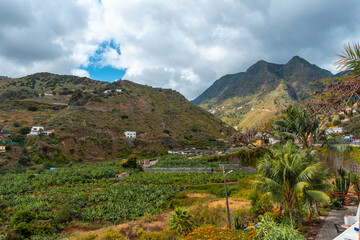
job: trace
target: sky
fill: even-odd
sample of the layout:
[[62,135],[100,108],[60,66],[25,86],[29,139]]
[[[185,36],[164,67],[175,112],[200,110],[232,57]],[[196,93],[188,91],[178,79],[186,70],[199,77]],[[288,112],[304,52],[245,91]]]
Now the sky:
[[360,38],[360,1],[356,0],[174,0],[63,0],[59,1],[39,0],[0,0],[0,75],[12,77],[20,77],[38,72],[46,72],[84,76],[103,81],[111,81],[125,79],[155,87],[171,88],[181,93],[190,100],[194,99],[219,78],[224,75],[244,71],[259,60],[283,64],[297,54],[312,63],[336,73],[333,63],[337,60],[336,53],[341,53],[344,43],[358,42]]

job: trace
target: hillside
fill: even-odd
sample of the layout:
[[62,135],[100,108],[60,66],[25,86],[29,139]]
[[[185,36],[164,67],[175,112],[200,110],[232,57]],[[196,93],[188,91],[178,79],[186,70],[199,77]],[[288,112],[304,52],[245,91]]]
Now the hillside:
[[[1,77],[0,82],[1,91],[0,96],[0,128],[8,132],[15,133],[6,140],[14,139],[18,141],[22,140],[26,147],[26,153],[34,162],[41,163],[54,161],[63,162],[74,160],[97,160],[123,158],[132,153],[143,156],[152,156],[171,148],[178,148],[186,146],[206,146],[211,139],[225,138],[233,130],[211,114],[190,102],[177,92],[169,89],[153,88],[124,80],[111,83],[95,81],[91,79],[57,75],[46,73],[42,73],[15,79]],[[28,136],[17,134],[22,127],[31,127],[37,125],[42,126],[47,130],[54,132],[53,136]],[[138,134],[136,139],[125,138],[124,131],[134,131]],[[6,158],[11,159],[20,153],[8,153]]]
[[197,98],[192,102],[202,107],[229,124],[242,129],[251,128],[261,125],[266,120],[273,117],[286,107],[300,100],[308,98],[312,92],[319,89],[319,85],[314,85],[309,82],[333,76],[331,72],[318,67],[295,55],[287,64],[279,64],[269,63],[263,60],[259,61],[246,70],[248,71],[234,74],[226,75],[217,80]]

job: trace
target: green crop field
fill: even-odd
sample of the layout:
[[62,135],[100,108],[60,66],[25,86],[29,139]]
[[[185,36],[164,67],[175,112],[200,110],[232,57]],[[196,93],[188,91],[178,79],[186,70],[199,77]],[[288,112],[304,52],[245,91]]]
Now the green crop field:
[[[35,212],[40,220],[50,222],[54,227],[61,229],[72,220],[109,222],[114,223],[119,223],[135,219],[141,216],[146,212],[152,214],[160,214],[169,201],[182,189],[181,185],[194,185],[210,183],[221,183],[223,180],[221,172],[209,173],[173,173],[141,172],[137,170],[132,170],[121,168],[119,162],[105,162],[92,164],[78,164],[68,165],[52,170],[33,171],[19,174],[8,174],[0,175],[0,201],[1,219],[5,222],[9,222],[15,213],[24,210]],[[226,176],[227,180],[234,182],[247,174],[241,171],[236,171]],[[128,171],[131,175],[123,179],[114,178],[115,174]],[[69,219],[59,220],[59,215],[66,215]]]

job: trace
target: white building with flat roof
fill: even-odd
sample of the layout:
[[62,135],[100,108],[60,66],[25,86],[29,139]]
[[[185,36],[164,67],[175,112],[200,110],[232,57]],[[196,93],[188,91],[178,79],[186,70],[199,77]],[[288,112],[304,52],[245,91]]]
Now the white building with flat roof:
[[136,132],[131,131],[128,131],[124,132],[126,138],[136,138]]
[[46,131],[45,132],[44,127],[38,126],[33,126],[31,129],[30,133],[26,135],[33,136],[38,136],[36,135],[43,134],[48,135],[52,132],[48,131]]

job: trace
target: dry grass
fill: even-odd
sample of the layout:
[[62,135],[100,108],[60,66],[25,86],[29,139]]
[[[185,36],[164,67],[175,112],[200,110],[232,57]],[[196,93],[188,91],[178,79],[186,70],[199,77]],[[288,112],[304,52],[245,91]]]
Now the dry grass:
[[[235,198],[229,198],[229,207],[231,211],[241,209],[250,209],[251,207],[251,205],[250,200],[239,199]],[[210,207],[215,207],[219,205],[222,207],[226,208],[226,200],[224,199],[220,199],[222,200],[214,201],[206,204]]]

